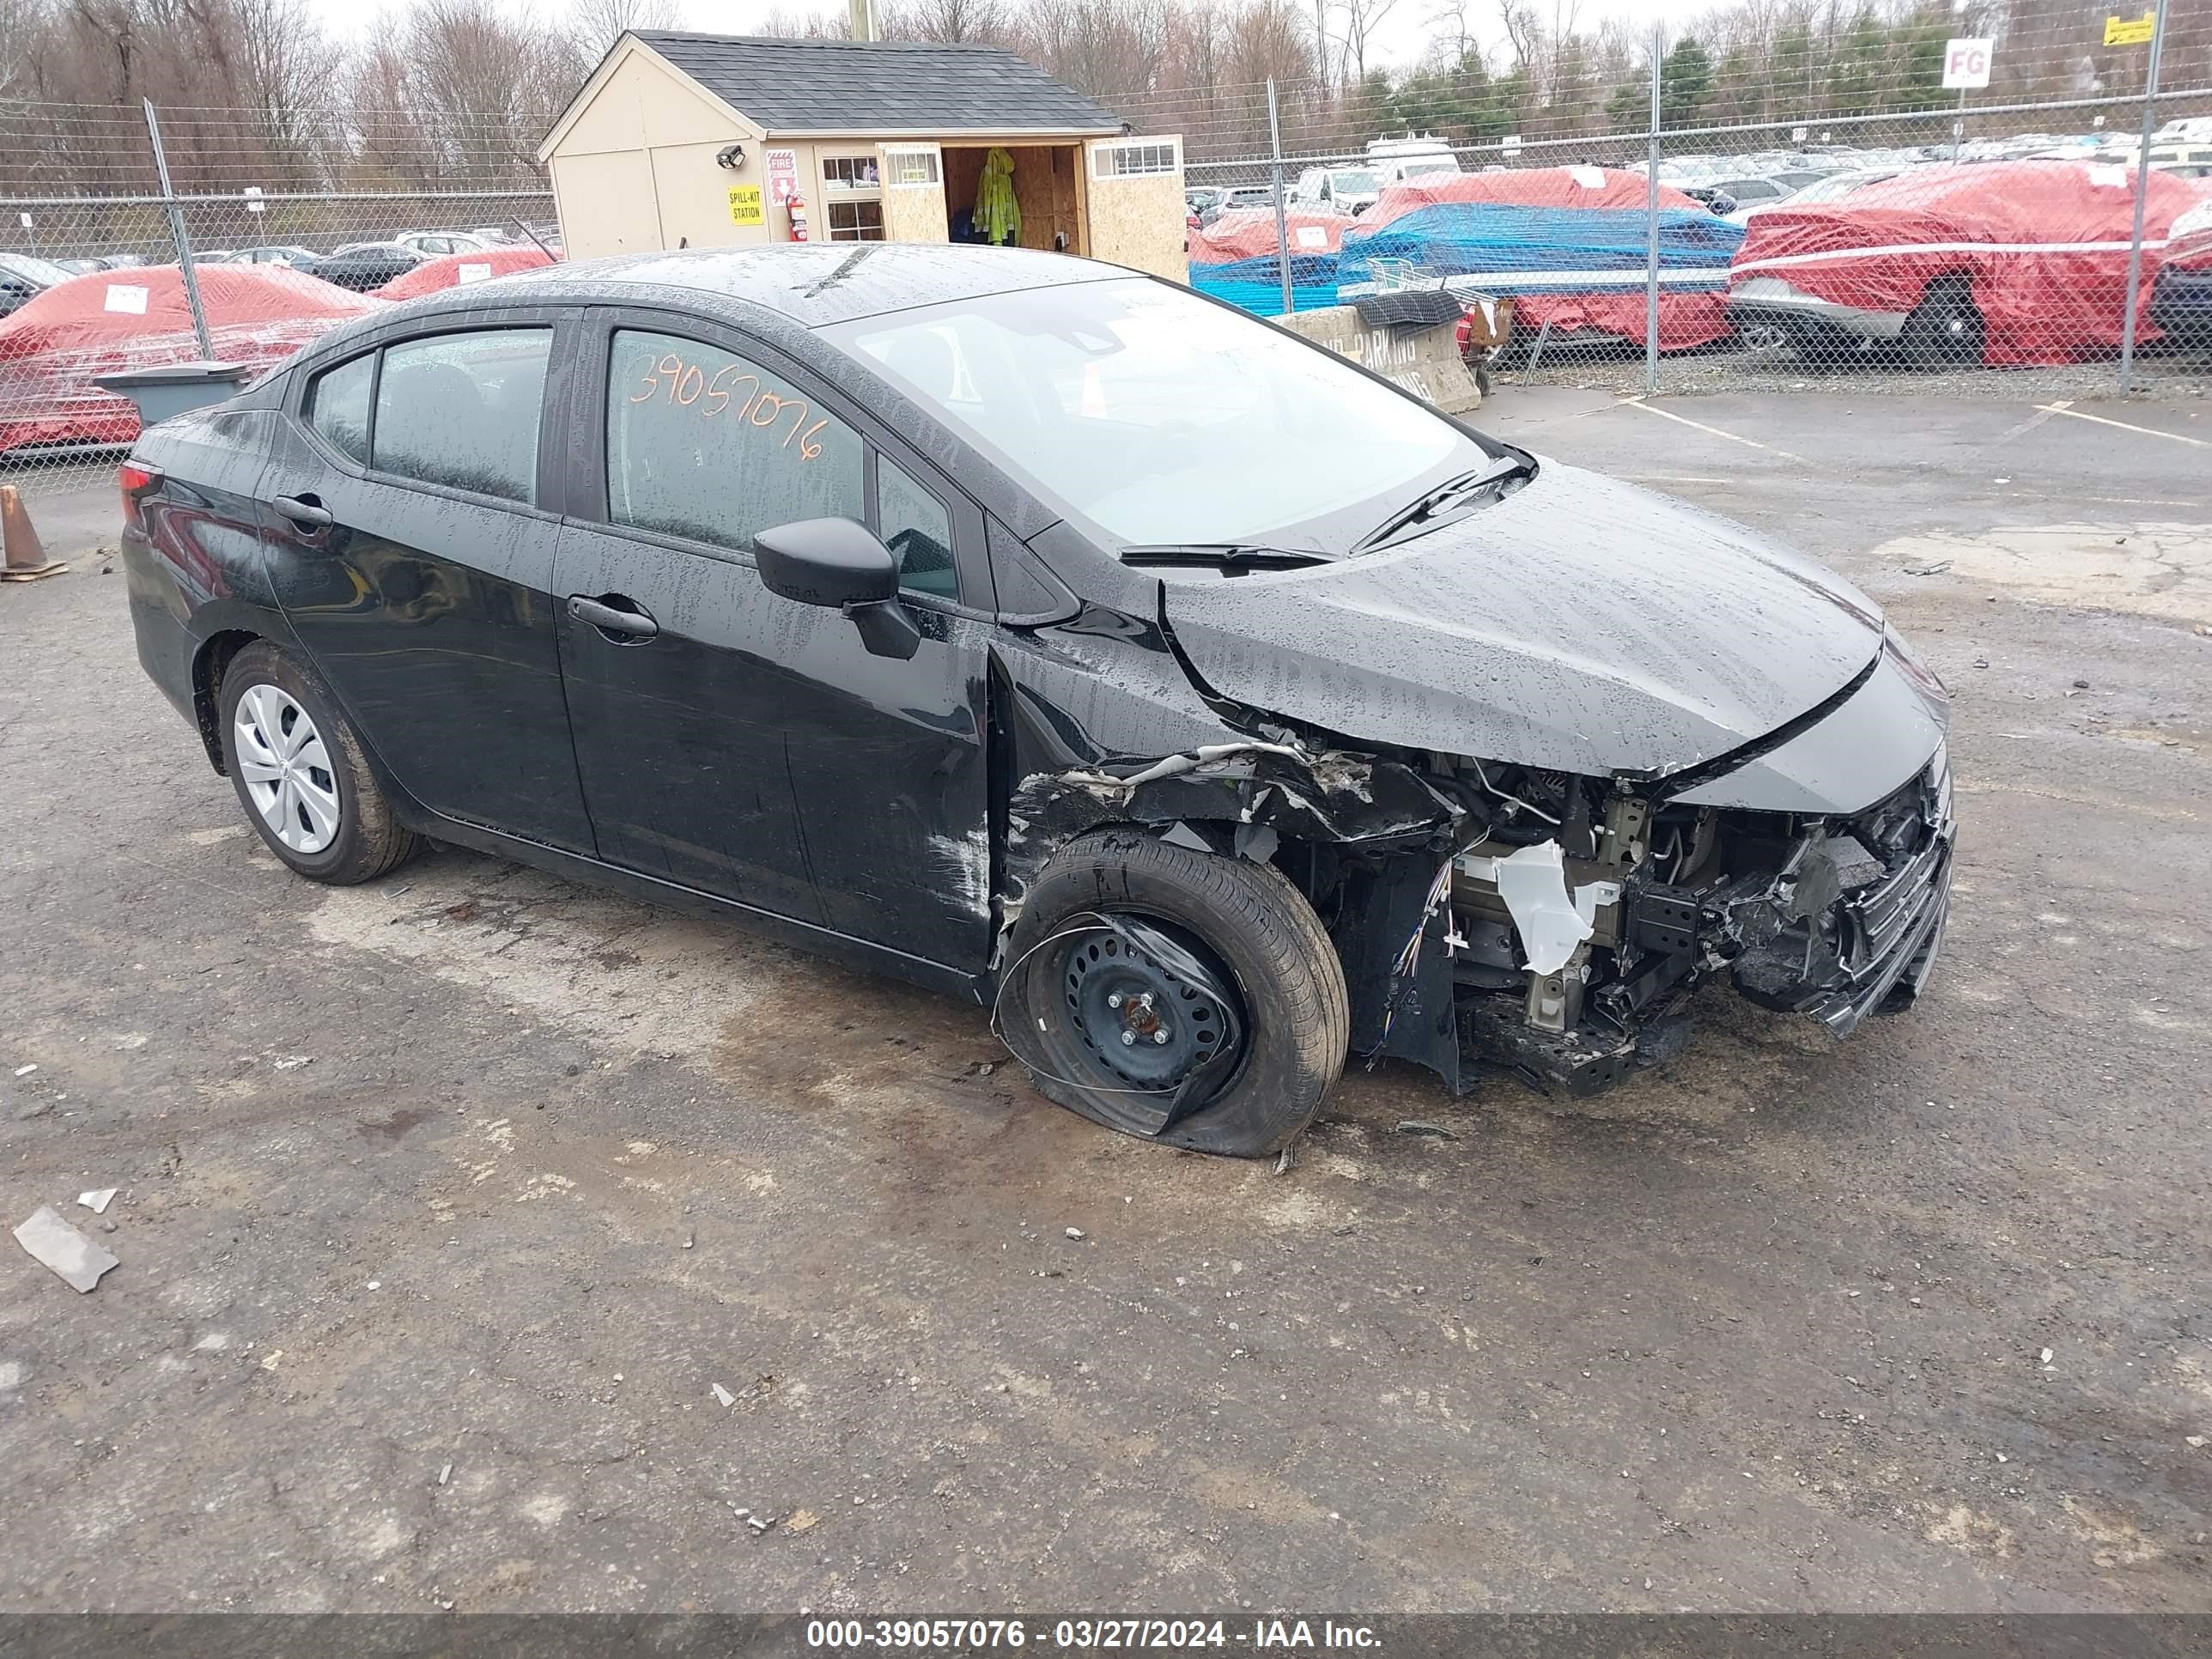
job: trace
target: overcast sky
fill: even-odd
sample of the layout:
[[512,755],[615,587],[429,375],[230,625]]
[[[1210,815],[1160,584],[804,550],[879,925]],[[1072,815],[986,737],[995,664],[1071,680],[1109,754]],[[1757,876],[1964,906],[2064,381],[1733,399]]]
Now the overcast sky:
[[[1433,31],[1431,23],[1440,0],[1395,0],[1370,49],[1370,59],[1401,68],[1419,56]],[[1585,30],[1603,19],[1617,17],[1645,30],[1656,22],[1687,21],[1706,9],[1709,0],[1572,0],[1578,26]],[[736,33],[750,33],[777,4],[777,0],[676,0],[683,27],[697,31]],[[357,38],[374,29],[384,17],[404,9],[404,0],[309,0],[334,33],[343,38]],[[1495,23],[1497,0],[1472,0],[1469,14],[1478,19],[1478,32],[1495,58],[1503,48],[1504,33]],[[781,9],[790,15],[842,4],[844,0],[782,0]],[[542,14],[557,9],[558,0],[547,0],[534,8]],[[518,10],[531,9],[520,0],[510,0]]]

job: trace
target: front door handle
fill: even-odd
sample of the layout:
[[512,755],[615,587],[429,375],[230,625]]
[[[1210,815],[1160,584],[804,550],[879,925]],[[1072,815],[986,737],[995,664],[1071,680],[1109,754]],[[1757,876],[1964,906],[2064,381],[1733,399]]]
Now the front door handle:
[[658,634],[658,623],[641,608],[625,610],[585,595],[570,595],[567,601],[570,617],[595,627],[605,634],[623,635],[634,640],[651,639]]
[[314,495],[301,496],[279,495],[273,497],[272,505],[279,514],[296,526],[307,528],[325,528],[334,524],[334,514],[321,504]]

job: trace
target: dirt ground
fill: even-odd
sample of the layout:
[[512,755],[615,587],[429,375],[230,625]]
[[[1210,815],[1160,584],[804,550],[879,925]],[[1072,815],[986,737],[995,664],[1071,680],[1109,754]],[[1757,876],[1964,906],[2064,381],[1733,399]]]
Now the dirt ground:
[[[2212,1234],[2205,1224],[2212,821],[2212,403],[2021,404],[1808,393],[1626,404],[1598,391],[1506,389],[1482,418],[1547,455],[1618,471],[1790,537],[1874,590],[1954,690],[1962,857],[1947,956],[1921,1007],[1842,1043],[1715,993],[1685,1058],[1571,1113],[1503,1085],[1456,1104],[1414,1070],[1351,1073],[1288,1172],[1166,1152],[1086,1126],[1027,1090],[981,1013],[477,856],[441,852],[361,890],[321,890],[283,872],[135,661],[121,580],[83,551],[113,526],[108,483],[33,495],[68,576],[0,592],[0,1221],[56,1203],[122,1259],[90,1296],[0,1243],[0,1607],[13,1610],[996,1609],[2212,1609]],[[120,1188],[104,1218],[73,1200]]]

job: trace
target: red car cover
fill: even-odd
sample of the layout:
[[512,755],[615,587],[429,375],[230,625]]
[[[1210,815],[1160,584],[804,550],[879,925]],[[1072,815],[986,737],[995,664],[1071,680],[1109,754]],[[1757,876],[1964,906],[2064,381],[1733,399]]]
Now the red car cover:
[[[2052,161],[1925,165],[1857,189],[1834,203],[1792,209],[1785,203],[1754,215],[1731,270],[1731,287],[1753,277],[1777,277],[1822,301],[1865,310],[1910,313],[1938,277],[1964,276],[1984,325],[1984,362],[1993,366],[2059,366],[2118,348],[2122,336],[2136,176],[2130,166]],[[2158,337],[2144,313],[2172,220],[2212,197],[2212,185],[2153,169],[2147,194],[2138,339]]]
[[404,300],[520,270],[539,268],[555,263],[550,255],[532,245],[450,255],[430,259],[392,280],[374,292],[379,298],[393,301]]
[[[1649,211],[1650,187],[1644,174],[1594,166],[1565,166],[1538,168],[1507,168],[1469,173],[1425,173],[1389,185],[1358,221],[1363,228],[1379,227],[1414,209],[1443,203],[1477,203],[1529,207]],[[1599,331],[1644,344],[1646,340],[1646,298],[1641,294],[1543,294],[1515,297],[1515,333],[1529,337],[1548,325],[1555,334]],[[1733,331],[1725,314],[1725,295],[1717,290],[1708,293],[1662,292],[1659,301],[1659,346],[1664,351],[1688,349],[1726,337]],[[1658,208],[1708,212],[1705,204],[1662,182],[1658,191]]]
[[[1188,238],[1188,258],[1194,264],[1219,264],[1244,258],[1273,257],[1278,251],[1276,215],[1272,207],[1224,211],[1212,226],[1192,231]],[[1345,231],[1362,221],[1333,211],[1291,207],[1284,215],[1291,255],[1339,252]]]
[[[140,431],[136,405],[94,386],[94,375],[198,360],[201,357],[180,272],[170,265],[89,273],[55,285],[0,322],[0,453],[30,443],[128,444]],[[264,369],[281,362],[337,324],[380,308],[384,303],[280,265],[217,264],[195,267],[216,360]]]

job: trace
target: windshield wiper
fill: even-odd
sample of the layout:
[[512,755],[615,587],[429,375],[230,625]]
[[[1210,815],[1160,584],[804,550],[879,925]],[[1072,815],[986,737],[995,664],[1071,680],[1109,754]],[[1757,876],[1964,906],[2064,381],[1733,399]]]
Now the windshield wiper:
[[1121,562],[1133,567],[1205,567],[1218,568],[1233,574],[1252,571],[1300,568],[1334,562],[1330,556],[1315,552],[1302,552],[1238,543],[1196,543],[1189,544],[1133,545],[1120,550]]
[[1534,475],[1534,461],[1515,454],[1480,469],[1447,479],[1396,512],[1355,544],[1351,550],[1355,553],[1373,550],[1417,526],[1423,525],[1478,490],[1495,487],[1516,478]]

